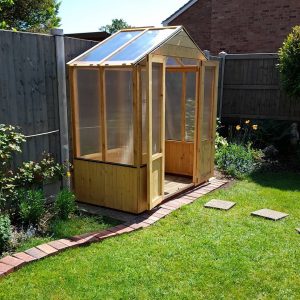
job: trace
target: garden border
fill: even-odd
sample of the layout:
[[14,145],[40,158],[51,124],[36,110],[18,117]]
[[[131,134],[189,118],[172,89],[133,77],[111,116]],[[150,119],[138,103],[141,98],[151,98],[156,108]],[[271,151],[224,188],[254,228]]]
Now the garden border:
[[70,238],[51,241],[47,243],[36,246],[25,251],[6,256],[0,260],[0,278],[17,270],[21,267],[35,261],[39,260],[48,256],[58,254],[64,250],[80,246],[88,245],[95,242],[99,242],[105,239],[148,227],[181,207],[192,203],[202,196],[203,196],[223,186],[230,181],[221,179],[212,178],[209,183],[203,185],[173,199],[167,201],[150,211],[143,213],[138,216],[134,215],[124,223],[104,230],[74,236]]

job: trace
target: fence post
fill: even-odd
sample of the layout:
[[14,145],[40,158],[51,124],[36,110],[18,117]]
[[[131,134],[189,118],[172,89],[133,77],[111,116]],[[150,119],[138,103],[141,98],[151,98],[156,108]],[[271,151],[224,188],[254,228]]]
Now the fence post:
[[[54,37],[56,53],[56,59],[57,81],[58,92],[59,110],[60,132],[61,162],[69,163],[69,146],[68,123],[67,98],[66,91],[66,76],[65,61],[64,38],[63,29],[52,29],[51,33]],[[63,187],[70,189],[70,180],[68,176],[63,180]]]
[[208,60],[210,60],[211,56],[210,58],[211,54],[210,56],[210,51],[208,50],[204,50],[203,52]]
[[219,83],[219,98],[218,117],[221,122],[222,113],[222,110],[223,94],[224,81],[225,65],[226,57],[227,53],[223,51],[219,53],[219,55],[221,63],[221,71]]

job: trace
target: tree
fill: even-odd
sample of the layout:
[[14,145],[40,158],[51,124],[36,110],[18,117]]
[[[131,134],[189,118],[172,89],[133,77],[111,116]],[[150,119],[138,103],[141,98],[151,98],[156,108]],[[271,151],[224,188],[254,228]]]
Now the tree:
[[279,51],[279,68],[283,87],[289,96],[300,97],[300,26],[295,26],[292,31],[287,37]]
[[115,33],[116,32],[121,29],[126,28],[131,28],[131,27],[127,22],[122,19],[113,19],[111,24],[106,25],[99,28],[100,31],[105,31],[111,34]]
[[58,15],[59,8],[61,3],[56,0],[0,0],[0,29],[17,30],[21,31],[40,32],[46,33],[52,28],[60,26],[60,19]]

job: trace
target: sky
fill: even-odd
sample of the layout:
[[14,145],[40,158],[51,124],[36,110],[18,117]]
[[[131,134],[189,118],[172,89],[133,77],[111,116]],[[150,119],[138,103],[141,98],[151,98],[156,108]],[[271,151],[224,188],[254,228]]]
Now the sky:
[[132,26],[161,26],[161,22],[168,17],[183,5],[189,1],[187,0],[152,0],[148,1],[138,0],[62,0],[59,15],[62,19],[61,26],[65,33],[91,32],[98,31],[99,27],[110,24],[112,19],[117,18],[122,18],[129,24]]

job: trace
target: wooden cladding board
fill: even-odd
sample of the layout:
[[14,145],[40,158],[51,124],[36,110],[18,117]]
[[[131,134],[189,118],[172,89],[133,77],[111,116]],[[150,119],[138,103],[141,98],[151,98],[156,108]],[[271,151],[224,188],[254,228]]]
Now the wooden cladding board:
[[183,175],[193,176],[193,170],[194,148],[194,143],[190,142],[174,141],[165,141],[165,172],[174,174]]
[[81,202],[107,207],[133,213],[139,213],[146,210],[147,206],[146,191],[146,167],[140,168],[135,168],[117,165],[101,163],[75,159],[74,162],[74,181],[76,197]]

